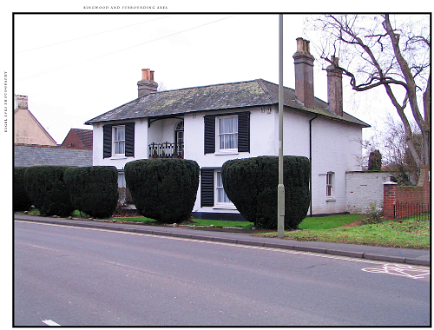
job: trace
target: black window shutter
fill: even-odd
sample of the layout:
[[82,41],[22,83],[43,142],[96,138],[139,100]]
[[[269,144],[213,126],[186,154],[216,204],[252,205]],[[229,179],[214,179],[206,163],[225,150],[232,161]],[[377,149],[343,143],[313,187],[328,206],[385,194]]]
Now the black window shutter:
[[134,157],[134,133],[135,123],[133,122],[134,123],[129,123],[125,124],[125,156],[129,156]]
[[250,112],[243,112],[238,114],[238,151],[241,152],[250,152]]
[[214,206],[214,170],[212,169],[202,169],[201,172],[201,205],[202,207],[209,206]]
[[205,154],[210,153],[214,153],[215,151],[215,115],[207,115],[205,116],[204,117],[204,127],[205,125],[204,134],[204,152]]
[[103,128],[103,158],[107,158],[111,157],[112,147],[112,125],[104,125]]

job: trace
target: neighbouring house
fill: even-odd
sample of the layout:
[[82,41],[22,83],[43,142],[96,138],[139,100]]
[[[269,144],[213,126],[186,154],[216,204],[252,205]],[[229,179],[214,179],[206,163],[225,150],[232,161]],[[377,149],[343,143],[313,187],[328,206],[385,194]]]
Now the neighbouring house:
[[[229,219],[240,217],[239,212],[226,196],[222,184],[220,169],[227,160],[268,155],[278,156],[278,85],[262,79],[157,92],[158,85],[154,80],[154,72],[145,68],[142,72],[142,80],[138,82],[138,98],[87,121],[87,125],[93,125],[93,166],[115,165],[119,171],[120,185],[124,185],[123,170],[126,163],[135,160],[156,157],[180,157],[197,161],[201,169],[200,185],[193,211],[196,217]],[[293,56],[295,67],[295,90],[284,87],[284,154],[306,156],[311,160],[311,200],[310,215],[340,213],[347,212],[346,172],[362,170],[358,160],[362,154],[362,131],[368,124],[343,111],[342,94],[342,73],[332,65],[327,68],[328,84],[328,102],[315,98],[313,88],[313,65],[314,59],[309,50],[309,41],[299,38],[297,42],[297,50]]]
[[16,108],[14,114],[14,166],[21,167],[38,166],[42,165],[83,166],[93,166],[92,157],[92,130],[87,130],[71,129],[63,144],[60,147],[41,124],[28,109],[28,97],[23,95],[15,95],[15,100]]
[[14,143],[32,144],[43,145],[50,145],[54,146],[58,144],[45,129],[28,108],[28,96],[22,95],[15,95],[14,125]]
[[86,149],[91,150],[93,147],[93,131],[89,129],[83,129],[71,128],[61,145],[61,146],[70,148],[81,149]]

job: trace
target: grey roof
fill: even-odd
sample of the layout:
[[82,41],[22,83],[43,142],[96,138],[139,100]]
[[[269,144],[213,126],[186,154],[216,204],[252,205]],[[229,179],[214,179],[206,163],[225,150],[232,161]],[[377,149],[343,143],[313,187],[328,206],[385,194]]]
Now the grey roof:
[[[85,124],[91,125],[96,123],[116,121],[130,119],[151,118],[178,115],[188,113],[218,110],[235,109],[257,106],[264,106],[278,104],[278,85],[261,79],[257,79],[250,81],[221,84],[157,92],[141,97],[96,117],[87,121]],[[295,101],[295,90],[285,87],[284,90],[284,104],[289,107],[303,111],[321,115],[335,119],[344,121],[368,127],[368,124],[344,112],[343,117],[338,116],[329,110],[327,103],[319,99],[315,98],[315,109],[310,109],[306,108],[299,103]]]
[[22,167],[46,165],[61,166],[76,166],[80,167],[93,165],[93,150],[65,148],[60,146],[23,145],[14,145],[14,166]]

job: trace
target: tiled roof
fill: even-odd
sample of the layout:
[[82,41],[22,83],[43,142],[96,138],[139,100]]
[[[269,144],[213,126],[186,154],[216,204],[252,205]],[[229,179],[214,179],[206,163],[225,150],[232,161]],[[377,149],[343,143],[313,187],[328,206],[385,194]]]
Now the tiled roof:
[[22,167],[46,165],[59,166],[92,166],[92,160],[93,154],[92,150],[66,148],[59,146],[50,146],[32,145],[16,144],[14,147],[14,166]]
[[[157,92],[141,97],[87,121],[85,124],[91,124],[129,119],[169,116],[195,112],[241,108],[257,106],[264,106],[278,104],[278,85],[261,79],[257,79],[251,81],[213,85]],[[353,123],[367,127],[369,127],[369,125],[346,113],[341,117],[337,116],[328,109],[328,104],[321,100],[315,98],[315,109],[308,109],[304,107],[299,103],[295,101],[295,90],[284,87],[284,104],[289,107],[303,111],[321,115],[335,119]]]
[[93,130],[86,129],[82,129],[72,128],[74,129],[70,129],[75,133],[77,137],[83,144],[85,148],[90,148],[90,150],[93,146]]

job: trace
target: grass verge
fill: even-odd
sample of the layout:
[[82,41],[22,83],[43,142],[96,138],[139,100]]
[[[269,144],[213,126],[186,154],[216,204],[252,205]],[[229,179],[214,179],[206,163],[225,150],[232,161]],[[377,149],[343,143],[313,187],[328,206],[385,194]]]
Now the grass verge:
[[[202,227],[208,227],[212,225],[216,228],[229,227],[234,227],[241,228],[247,230],[251,230],[254,225],[252,222],[242,221],[230,221],[214,220],[196,219],[192,219],[192,221],[184,224],[193,226]],[[115,221],[120,222],[138,222],[146,224],[158,224],[155,220],[149,218],[143,217],[127,217],[123,218],[114,218]]]
[[[392,220],[377,224],[370,224],[348,228],[312,229],[308,229],[296,231],[289,231],[285,232],[285,238],[302,241],[318,241],[355,244],[392,247],[424,249],[430,249],[430,219],[426,220],[417,220],[413,217],[408,219]],[[278,232],[271,232],[267,233],[260,233],[259,236],[270,237],[276,237]]]

